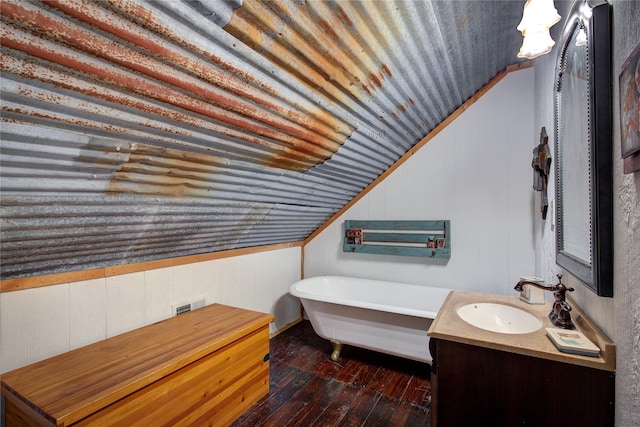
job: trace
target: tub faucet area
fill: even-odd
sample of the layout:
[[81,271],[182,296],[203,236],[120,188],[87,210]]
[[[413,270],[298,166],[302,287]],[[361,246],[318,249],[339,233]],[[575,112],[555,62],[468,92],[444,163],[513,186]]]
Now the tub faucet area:
[[523,285],[529,285],[541,289],[551,291],[553,292],[555,300],[553,304],[552,309],[548,316],[554,326],[560,327],[566,329],[575,329],[575,326],[572,321],[570,313],[571,307],[566,300],[565,292],[573,292],[574,288],[565,286],[562,282],[562,274],[558,274],[558,283],[554,285],[545,286],[538,283],[526,280],[520,280],[514,288],[517,291],[523,291]]

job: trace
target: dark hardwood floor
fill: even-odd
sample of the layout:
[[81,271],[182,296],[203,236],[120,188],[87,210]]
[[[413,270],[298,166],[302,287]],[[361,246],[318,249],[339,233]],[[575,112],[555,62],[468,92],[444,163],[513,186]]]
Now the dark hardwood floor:
[[344,348],[338,363],[330,360],[331,344],[315,334],[309,322],[305,320],[272,339],[270,343],[270,392],[231,425],[235,427],[274,426],[280,427],[287,426],[430,426],[430,365],[348,346]]

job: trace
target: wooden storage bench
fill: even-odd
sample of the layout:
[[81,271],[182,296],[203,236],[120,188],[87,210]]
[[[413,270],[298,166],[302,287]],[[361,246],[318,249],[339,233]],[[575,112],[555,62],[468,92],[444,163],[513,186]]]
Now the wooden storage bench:
[[216,304],[89,345],[2,375],[2,394],[5,398],[6,425],[51,426],[120,425],[127,426],[228,425],[269,391],[269,323],[273,321],[272,315]]

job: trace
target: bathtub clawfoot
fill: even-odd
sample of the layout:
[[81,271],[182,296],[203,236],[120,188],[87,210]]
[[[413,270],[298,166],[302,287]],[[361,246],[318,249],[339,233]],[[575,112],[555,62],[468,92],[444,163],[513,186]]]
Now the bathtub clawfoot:
[[339,357],[340,357],[340,353],[343,347],[343,344],[336,342],[332,342],[333,351],[331,355],[331,360],[335,362],[338,361]]
[[352,346],[424,362],[432,362],[428,349],[429,337],[426,333],[442,305],[450,293],[450,289],[368,279],[333,276],[317,276],[299,280],[291,285],[289,291],[290,295],[299,299],[315,333],[327,343],[333,343],[332,361],[338,361],[341,357],[341,343]]

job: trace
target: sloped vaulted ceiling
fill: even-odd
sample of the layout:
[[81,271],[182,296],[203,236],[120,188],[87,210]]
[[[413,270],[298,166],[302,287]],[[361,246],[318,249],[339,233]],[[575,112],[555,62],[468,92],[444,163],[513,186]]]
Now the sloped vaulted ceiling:
[[404,154],[499,72],[515,62],[521,39],[515,28],[521,18],[523,1],[307,1],[173,0],[43,1],[3,0],[1,4],[2,137],[0,163],[2,279],[22,277],[303,240]]

